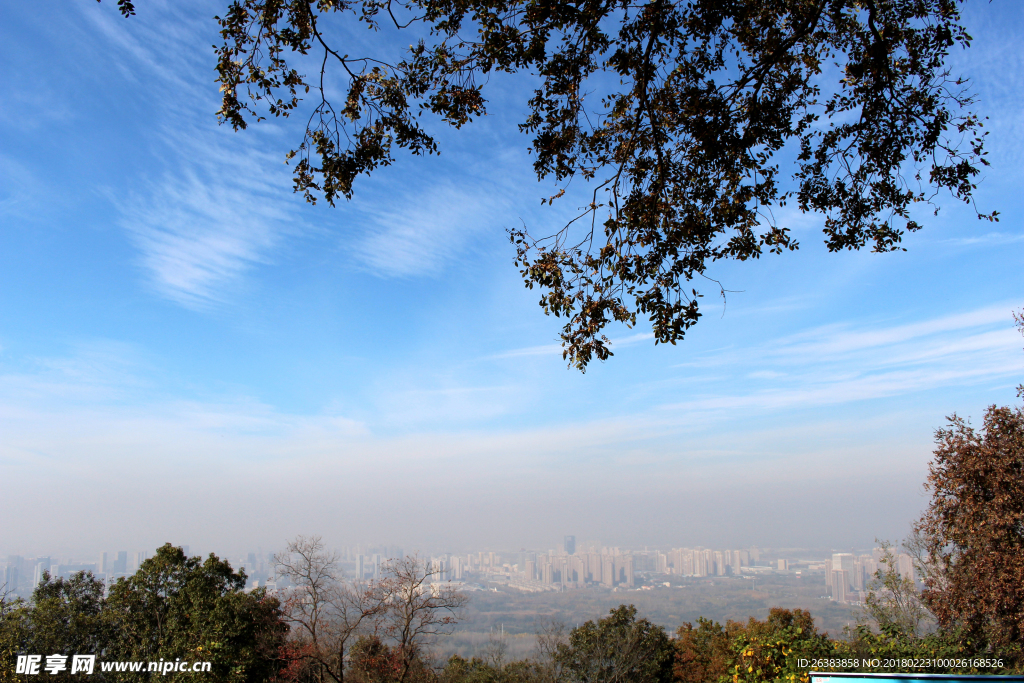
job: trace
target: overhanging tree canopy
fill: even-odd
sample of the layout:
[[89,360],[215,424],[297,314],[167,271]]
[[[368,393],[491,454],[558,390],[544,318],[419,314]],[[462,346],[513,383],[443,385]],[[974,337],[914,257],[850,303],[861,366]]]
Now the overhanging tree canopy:
[[[828,249],[898,250],[903,233],[921,228],[910,210],[944,190],[969,203],[984,159],[982,127],[966,82],[945,68],[950,49],[970,46],[955,0],[320,0],[235,0],[222,18],[217,70],[224,99],[218,117],[238,130],[268,115],[287,116],[299,110],[302,98],[312,91],[312,110],[302,142],[293,150],[295,190],[312,202],[351,197],[356,178],[393,162],[396,148],[419,154],[437,152],[437,144],[420,120],[428,111],[456,129],[487,113],[486,84],[490,72],[529,74],[540,79],[519,129],[531,137],[536,175],[561,184],[556,200],[574,178],[584,180],[592,194],[575,219],[538,239],[525,228],[510,231],[526,286],[541,288],[544,312],[568,318],[563,330],[564,356],[582,370],[593,359],[611,356],[603,330],[612,320],[634,326],[638,315],[650,318],[656,342],[675,343],[700,316],[696,286],[712,262],[722,259],[742,260],[798,248],[787,227],[772,212],[788,203],[822,217]],[[352,55],[332,28],[340,17],[378,29],[414,29],[424,36],[404,53]],[[348,85],[344,101],[330,102],[325,85],[338,76]],[[315,57],[319,73],[308,76],[294,68],[297,54]],[[118,1],[124,15],[133,13],[131,1]]]

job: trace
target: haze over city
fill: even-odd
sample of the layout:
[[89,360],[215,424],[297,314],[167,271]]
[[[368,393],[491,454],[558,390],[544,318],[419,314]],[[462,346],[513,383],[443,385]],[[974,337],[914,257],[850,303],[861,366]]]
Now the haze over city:
[[[703,295],[701,320],[678,345],[654,345],[646,320],[611,331],[613,357],[581,374],[562,360],[558,318],[545,317],[517,272],[505,228],[561,224],[575,206],[540,206],[556,189],[535,180],[515,104],[457,132],[434,126],[444,153],[437,157],[407,158],[358,181],[353,202],[311,207],[294,195],[284,156],[298,133],[293,122],[276,121],[239,134],[217,124],[212,49],[224,1],[147,1],[129,22],[118,16],[114,2],[46,5],[3,0],[0,49],[6,69],[0,92],[0,416],[0,556],[84,555],[102,548],[154,549],[166,541],[228,556],[279,547],[298,534],[320,534],[331,547],[392,543],[408,551],[444,548],[451,552],[558,547],[567,531],[609,546],[873,548],[876,538],[900,540],[928,502],[923,488],[935,430],[953,413],[979,420],[987,404],[1017,404],[1016,388],[1024,376],[1024,344],[1011,315],[1023,307],[1024,59],[1018,45],[1024,18],[1015,2],[968,5],[963,18],[975,44],[952,58],[954,71],[970,75],[986,125],[989,166],[976,194],[979,210],[1000,212],[1000,223],[978,222],[973,209],[939,195],[940,214],[922,214],[923,231],[905,236],[900,254],[826,253],[816,216],[786,215],[801,250],[752,262],[714,264]],[[523,102],[530,84],[508,80],[496,97]]]

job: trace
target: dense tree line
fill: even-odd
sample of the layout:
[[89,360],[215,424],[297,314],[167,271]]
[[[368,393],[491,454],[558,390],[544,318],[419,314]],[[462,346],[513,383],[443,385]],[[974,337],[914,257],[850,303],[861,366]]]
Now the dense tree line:
[[[210,662],[210,673],[175,672],[103,672],[98,662],[89,678],[97,681],[195,680],[200,674],[212,681],[232,682],[269,681],[280,671],[280,655],[288,630],[279,601],[261,589],[244,592],[246,576],[212,554],[204,561],[168,544],[158,549],[154,557],[144,561],[136,573],[113,584],[109,590],[89,572],[79,572],[68,578],[44,576],[27,603],[5,598],[0,606],[0,681],[39,680],[72,681],[84,674],[70,672],[73,655],[95,655],[101,661],[186,662]],[[66,657],[61,671],[34,675],[16,675],[16,655],[42,655]]]

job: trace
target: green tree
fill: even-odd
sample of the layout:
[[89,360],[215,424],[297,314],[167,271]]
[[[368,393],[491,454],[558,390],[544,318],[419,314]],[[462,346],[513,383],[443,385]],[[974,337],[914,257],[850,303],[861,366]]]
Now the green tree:
[[0,586],[0,683],[7,683],[15,681],[15,671],[16,655],[23,639],[25,610],[23,602],[8,591],[6,586]]
[[466,659],[454,654],[437,675],[437,683],[550,683],[549,672],[538,662],[529,660],[515,661],[499,667],[492,663],[478,658]]
[[666,683],[672,680],[673,647],[663,628],[637,616],[637,609],[633,606],[622,605],[611,610],[608,616],[595,622],[589,621],[571,631],[567,643],[559,646],[556,656],[561,666],[559,680],[568,683]]
[[947,428],[936,431],[936,446],[927,484],[933,498],[915,529],[926,542],[927,560],[937,568],[927,578],[923,599],[946,631],[959,630],[968,638],[986,642],[1000,654],[1024,664],[1020,645],[1024,636],[1024,410],[992,406],[987,409],[980,432],[954,414]]
[[438,683],[499,683],[500,672],[491,664],[475,657],[468,660],[458,655],[453,655],[447,661],[438,676]]
[[[998,658],[992,660],[996,665],[977,667],[970,664],[980,658],[990,658],[984,643],[976,641],[958,630],[941,630],[919,636],[896,629],[889,625],[877,633],[864,623],[848,634],[848,638],[834,642],[833,658],[862,661],[878,660],[880,666],[860,666],[861,671],[879,673],[884,672],[905,673],[907,668],[899,665],[900,660],[914,659],[923,660],[922,665],[914,670],[918,673],[939,674],[961,673],[970,675],[1012,673],[1010,660],[1003,660],[1000,666]],[[950,668],[947,663],[964,663],[968,666]],[[896,666],[884,666],[887,660],[890,664],[896,662]]]
[[[456,129],[487,113],[486,89],[493,73],[521,74],[533,89],[519,130],[531,137],[535,173],[561,187],[546,203],[559,199],[573,180],[586,183],[582,209],[568,224],[537,229],[548,238],[534,239],[526,229],[510,231],[525,284],[540,288],[543,311],[567,318],[562,334],[565,357],[580,368],[611,355],[603,329],[614,320],[632,326],[638,317],[649,318],[657,343],[676,343],[701,315],[694,281],[713,281],[706,271],[716,260],[747,260],[799,246],[773,212],[787,204],[820,216],[828,249],[898,250],[904,232],[920,229],[915,206],[931,209],[936,190],[970,203],[984,158],[982,129],[966,80],[948,72],[949,51],[970,46],[956,0],[754,0],[746,2],[655,0],[636,4],[627,0],[233,0],[222,18],[217,70],[223,99],[218,116],[236,130],[267,117],[300,112],[300,98],[313,91],[303,140],[292,151],[295,189],[311,202],[351,198],[356,178],[393,163],[396,150],[429,155],[439,148],[420,117],[427,112]],[[375,31],[413,31],[408,51],[389,50],[402,40],[381,36],[373,53],[351,55],[338,22],[358,22]],[[299,72],[296,62],[317,64],[311,77]],[[134,11],[130,2],[118,1],[126,17]],[[330,101],[340,82],[343,99]]]
[[104,584],[89,572],[77,572],[69,578],[53,578],[45,571],[41,581],[33,591],[31,603],[24,609],[19,647],[20,652],[43,655],[63,655],[67,657],[65,670],[47,677],[57,681],[72,681],[81,674],[71,675],[72,656],[76,654],[103,654],[110,640],[111,628],[105,617]]
[[826,657],[833,651],[834,643],[825,635],[818,632],[809,612],[799,609],[772,608],[764,622],[751,617],[746,625],[736,627],[731,637],[733,654],[728,673],[734,683],[757,683],[763,681],[787,681],[808,683],[807,669],[799,666],[799,660]]
[[[167,544],[157,550],[155,556],[145,561],[133,576],[119,580],[110,590],[108,601],[108,617],[116,635],[107,651],[110,659],[144,661],[208,661],[212,663],[212,681],[270,681],[281,667],[279,651],[287,631],[277,599],[266,595],[262,588],[244,593],[245,572],[235,573],[229,564],[212,554],[204,561],[196,557],[186,557],[181,548]],[[148,674],[154,680],[193,680],[195,673]],[[137,673],[123,679],[140,680]]]

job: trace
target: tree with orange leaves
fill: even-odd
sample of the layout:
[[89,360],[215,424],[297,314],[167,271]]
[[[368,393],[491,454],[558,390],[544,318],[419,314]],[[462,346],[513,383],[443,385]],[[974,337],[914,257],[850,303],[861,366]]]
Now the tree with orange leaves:
[[924,599],[944,629],[961,629],[966,637],[982,640],[1002,654],[1020,661],[1024,626],[1024,410],[992,406],[986,412],[980,432],[960,417],[952,416],[948,428],[937,430],[935,456],[926,485],[932,492],[932,501],[915,529],[926,539],[927,561],[933,566],[926,580]]

